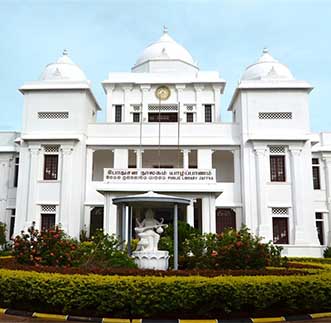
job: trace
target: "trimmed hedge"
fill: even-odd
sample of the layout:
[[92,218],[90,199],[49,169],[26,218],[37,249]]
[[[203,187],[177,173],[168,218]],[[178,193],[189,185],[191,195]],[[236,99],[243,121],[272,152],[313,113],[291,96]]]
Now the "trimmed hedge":
[[312,276],[294,276],[282,277],[276,276],[238,277],[224,276],[209,278],[196,276],[192,277],[129,277],[90,275],[69,275],[15,271],[0,269],[0,307],[8,307],[17,309],[39,311],[44,312],[99,316],[135,317],[184,318],[189,316],[218,318],[245,315],[257,315],[266,314],[273,315],[327,311],[331,308],[331,273],[326,271]]

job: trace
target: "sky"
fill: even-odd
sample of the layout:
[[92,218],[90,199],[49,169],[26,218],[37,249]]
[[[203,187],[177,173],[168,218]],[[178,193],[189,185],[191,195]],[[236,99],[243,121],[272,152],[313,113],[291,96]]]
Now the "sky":
[[136,0],[4,0],[0,0],[0,130],[20,130],[23,105],[23,97],[17,89],[26,82],[38,80],[45,66],[57,60],[64,48],[68,49],[70,58],[81,67],[92,83],[93,91],[102,109],[98,116],[98,120],[105,121],[106,98],[100,83],[106,79],[109,72],[125,72],[129,71],[144,48],[162,35],[163,25],[167,26],[172,37],[189,51],[197,62],[201,70],[216,70],[227,83],[221,102],[223,121],[231,121],[231,116],[226,111],[236,86],[245,68],[259,58],[264,47],[268,47],[269,51],[275,58],[289,67],[296,79],[309,81],[314,88],[310,95],[311,127],[313,131],[331,131],[331,13],[331,0]]

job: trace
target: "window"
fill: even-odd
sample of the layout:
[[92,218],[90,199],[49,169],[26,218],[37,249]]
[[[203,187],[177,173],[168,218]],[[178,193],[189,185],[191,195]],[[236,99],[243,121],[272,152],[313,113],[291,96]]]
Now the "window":
[[289,243],[288,232],[288,218],[284,217],[275,217],[271,220],[273,220],[273,243],[278,244],[287,244]]
[[221,233],[225,231],[227,229],[232,228],[230,229],[235,229],[236,227],[236,223],[235,212],[231,209],[217,209],[216,214],[216,231],[217,233]]
[[178,116],[177,112],[162,112],[160,113],[148,113],[148,121],[151,122],[178,122]]
[[17,158],[19,157],[15,158],[15,162],[14,175],[14,181],[13,186],[16,187],[18,186],[18,180],[19,164],[19,158]]
[[121,122],[122,120],[122,105],[115,105],[115,122]]
[[68,119],[69,117],[69,112],[38,112],[38,119]]
[[133,122],[139,123],[140,121],[140,113],[135,112],[134,114],[133,112]]
[[323,221],[323,213],[319,212],[317,212],[315,213],[316,223],[316,227],[318,235],[319,241],[320,241],[320,245],[324,245],[324,236]]
[[205,122],[212,122],[212,106],[209,104],[204,106],[205,110]]
[[56,154],[45,154],[44,157],[44,175],[43,179],[46,180],[57,180],[58,176],[58,155]]
[[271,155],[270,158],[270,170],[271,182],[284,182],[286,181],[285,174],[285,156],[283,155]]
[[320,170],[319,159],[317,158],[313,158],[312,161],[313,167],[312,165],[313,181],[313,186],[315,190],[317,190],[321,189],[320,180]]
[[188,112],[186,115],[186,122],[188,123],[192,123],[194,118],[193,117],[193,113],[192,112]]
[[41,214],[41,229],[42,231],[49,230],[49,229],[54,227],[55,225],[55,214],[52,214],[45,213]]

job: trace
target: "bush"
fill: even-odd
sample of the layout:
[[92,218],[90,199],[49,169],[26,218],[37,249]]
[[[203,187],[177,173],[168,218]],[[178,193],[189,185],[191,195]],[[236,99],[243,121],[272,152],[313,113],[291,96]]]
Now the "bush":
[[184,249],[183,266],[189,268],[203,268],[226,269],[262,269],[269,265],[275,266],[282,264],[281,257],[281,248],[274,246],[270,243],[265,244],[261,242],[262,239],[250,233],[248,229],[244,227],[239,231],[232,229],[227,230],[223,233],[217,235],[213,234],[196,235],[192,235],[190,239],[185,240],[184,245]]
[[0,250],[4,249],[4,245],[5,246],[7,241],[6,238],[6,224],[1,222],[0,223]]
[[73,257],[73,253],[77,248],[77,242],[67,237],[61,229],[57,225],[55,228],[39,232],[39,230],[35,229],[33,223],[26,234],[23,230],[20,236],[16,236],[14,243],[14,248],[13,253],[16,258],[18,263],[24,264],[37,265],[62,266],[72,266],[74,261]]
[[242,315],[279,315],[321,312],[329,310],[331,306],[331,273],[327,272],[312,276],[297,276],[279,277],[275,276],[253,277],[222,277],[208,278],[196,276],[188,277],[131,277],[84,275],[68,275],[13,271],[0,269],[0,306],[33,311],[95,316],[132,317],[184,318],[189,316],[218,318],[235,317]]
[[91,241],[87,241],[83,242],[78,246],[77,250],[74,254],[77,264],[86,267],[91,267],[106,268],[110,267],[115,268],[136,268],[136,264],[134,263],[133,259],[128,256],[126,252],[121,250],[123,244],[117,239],[115,235],[104,234],[102,230],[97,230]]
[[325,259],[326,258],[331,258],[331,247],[327,247],[324,251],[323,255]]

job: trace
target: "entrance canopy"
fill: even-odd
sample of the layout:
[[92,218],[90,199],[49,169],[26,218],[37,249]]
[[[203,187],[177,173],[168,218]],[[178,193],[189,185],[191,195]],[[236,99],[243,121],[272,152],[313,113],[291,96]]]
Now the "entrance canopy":
[[172,196],[161,194],[156,193],[150,190],[149,192],[142,194],[133,195],[121,197],[113,198],[113,204],[117,205],[118,204],[125,204],[128,206],[140,206],[149,207],[158,206],[162,203],[162,206],[170,206],[175,204],[180,205],[180,204],[185,205],[189,205],[191,202],[191,200],[186,198]]
[[177,270],[178,268],[178,206],[181,205],[187,206],[191,203],[191,199],[166,195],[156,193],[150,190],[149,192],[142,194],[121,197],[113,198],[113,204],[122,206],[122,236],[126,235],[125,234],[125,217],[126,207],[129,206],[129,226],[128,253],[131,254],[131,237],[132,215],[131,208],[135,206],[146,207],[146,208],[151,207],[158,207],[163,206],[173,207],[173,214],[174,236],[174,269]]

